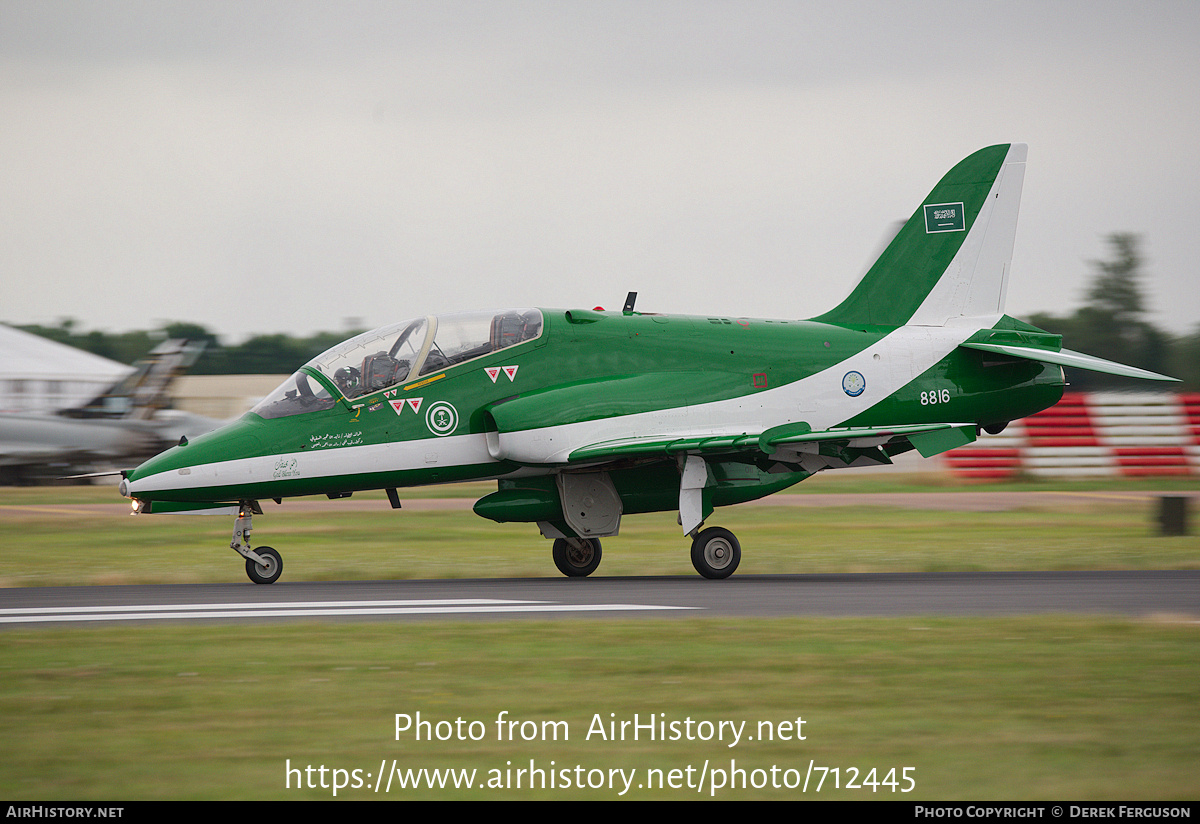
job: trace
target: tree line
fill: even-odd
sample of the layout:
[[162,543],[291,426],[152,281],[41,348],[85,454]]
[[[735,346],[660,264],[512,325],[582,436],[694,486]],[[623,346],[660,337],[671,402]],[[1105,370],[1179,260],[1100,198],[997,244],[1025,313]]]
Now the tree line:
[[[1083,305],[1069,315],[1061,316],[1041,312],[1026,319],[1034,325],[1063,337],[1063,347],[1181,379],[1184,385],[1170,384],[1171,389],[1200,390],[1200,323],[1190,335],[1172,336],[1149,321],[1141,282],[1144,262],[1140,236],[1132,233],[1113,233],[1106,237],[1110,258],[1091,262],[1093,274]],[[1082,390],[1113,389],[1156,389],[1168,386],[1081,370],[1067,369],[1067,377],[1072,388]]]
[[[1170,387],[1200,391],[1200,323],[1190,335],[1172,336],[1149,321],[1142,288],[1143,264],[1140,235],[1115,232],[1106,237],[1110,258],[1091,262],[1093,274],[1083,305],[1069,315],[1035,314],[1026,320],[1050,332],[1062,335],[1067,348],[1179,378],[1184,382]],[[181,338],[205,342],[206,349],[191,370],[194,375],[291,373],[302,364],[360,330],[316,333],[303,338],[281,334],[257,335],[239,344],[225,345],[216,334],[198,324],[182,322],[169,323],[156,330],[115,333],[79,330],[76,320],[64,319],[56,326],[24,325],[17,328],[124,363],[134,363],[165,338]],[[1068,382],[1079,390],[1163,388],[1138,380],[1068,369]]]

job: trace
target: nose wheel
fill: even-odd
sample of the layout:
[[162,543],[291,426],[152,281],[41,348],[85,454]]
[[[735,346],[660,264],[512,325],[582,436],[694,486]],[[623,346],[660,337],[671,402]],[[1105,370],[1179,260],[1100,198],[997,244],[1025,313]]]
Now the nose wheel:
[[280,577],[283,567],[282,557],[273,547],[260,547],[254,552],[266,563],[262,565],[249,557],[246,561],[246,572],[251,581],[257,584],[272,584]]
[[254,584],[273,584],[280,576],[284,567],[280,553],[273,548],[266,546],[251,550],[249,535],[252,529],[252,514],[261,513],[255,500],[241,503],[234,527],[230,548],[246,559],[245,566],[248,577]]
[[719,527],[711,527],[701,531],[693,540],[691,551],[691,560],[696,571],[704,577],[711,579],[722,579],[731,575],[738,568],[741,553],[740,544],[731,531]]

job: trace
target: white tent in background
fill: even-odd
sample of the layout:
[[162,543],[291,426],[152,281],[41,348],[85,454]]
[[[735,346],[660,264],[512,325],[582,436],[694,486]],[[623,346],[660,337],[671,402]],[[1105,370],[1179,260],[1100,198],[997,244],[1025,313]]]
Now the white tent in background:
[[0,324],[0,412],[46,412],[85,404],[133,371],[132,367],[32,334]]

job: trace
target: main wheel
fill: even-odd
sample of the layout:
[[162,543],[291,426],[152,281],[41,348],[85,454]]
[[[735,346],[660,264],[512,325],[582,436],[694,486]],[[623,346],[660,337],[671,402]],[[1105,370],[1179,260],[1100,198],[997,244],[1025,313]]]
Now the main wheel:
[[265,567],[250,559],[246,559],[246,572],[251,581],[257,584],[272,584],[280,577],[283,567],[281,555],[274,549],[270,547],[259,547],[254,551],[268,563]]
[[554,563],[561,573],[569,577],[586,577],[596,570],[600,564],[602,555],[601,544],[598,539],[569,539],[559,538],[554,541],[552,551]]
[[691,551],[691,560],[698,573],[709,579],[723,579],[732,574],[740,563],[740,545],[733,533],[726,529],[718,527],[711,527],[700,532],[693,541]]

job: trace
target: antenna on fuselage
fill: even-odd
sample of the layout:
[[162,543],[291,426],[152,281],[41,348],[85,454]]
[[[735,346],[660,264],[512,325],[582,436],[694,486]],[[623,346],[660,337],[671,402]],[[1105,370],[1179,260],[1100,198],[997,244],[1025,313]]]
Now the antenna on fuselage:
[[623,309],[623,314],[632,314],[637,295],[637,292],[632,291],[628,293]]

